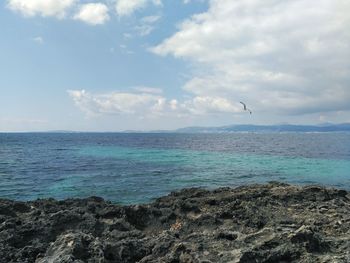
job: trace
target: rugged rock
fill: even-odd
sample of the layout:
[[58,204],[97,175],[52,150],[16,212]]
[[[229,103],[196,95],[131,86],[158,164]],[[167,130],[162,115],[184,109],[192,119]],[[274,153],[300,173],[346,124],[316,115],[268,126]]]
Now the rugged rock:
[[235,188],[222,188],[212,191],[201,189],[186,189],[158,199],[151,204],[128,206],[120,206],[96,197],[58,201],[51,199],[23,202],[0,200],[0,262],[72,263],[91,262],[101,263],[122,262],[170,262],[203,262],[241,262],[350,262],[350,195],[347,191],[313,186],[301,187],[278,183],[270,183],[266,185],[254,185]]

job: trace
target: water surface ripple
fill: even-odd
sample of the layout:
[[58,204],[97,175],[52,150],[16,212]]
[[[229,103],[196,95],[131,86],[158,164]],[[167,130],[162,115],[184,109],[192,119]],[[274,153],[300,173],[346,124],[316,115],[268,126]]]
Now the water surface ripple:
[[60,199],[70,197],[82,197],[97,195],[119,203],[135,203],[146,202],[180,188],[198,186],[212,188],[223,186],[235,186],[250,183],[261,183],[273,180],[299,184],[320,184],[350,189],[350,133],[267,133],[262,134],[248,133],[226,134],[129,134],[107,133],[84,133],[68,134],[34,133],[15,134],[0,134],[0,197],[22,200],[51,197]]

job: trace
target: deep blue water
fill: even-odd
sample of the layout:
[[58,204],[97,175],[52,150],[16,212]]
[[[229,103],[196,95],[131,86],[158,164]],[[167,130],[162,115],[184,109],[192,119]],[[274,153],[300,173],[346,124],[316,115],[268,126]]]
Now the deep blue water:
[[154,198],[185,187],[202,187],[213,188],[221,186],[235,186],[250,183],[260,183],[274,180],[298,184],[320,184],[350,189],[350,133],[282,133],[260,134],[248,133],[226,134],[142,134],[80,133],[73,134],[33,133],[13,134],[0,134],[0,197],[21,200],[28,200],[51,197],[60,199],[70,197],[84,197],[95,195],[120,203],[136,203],[147,202]]

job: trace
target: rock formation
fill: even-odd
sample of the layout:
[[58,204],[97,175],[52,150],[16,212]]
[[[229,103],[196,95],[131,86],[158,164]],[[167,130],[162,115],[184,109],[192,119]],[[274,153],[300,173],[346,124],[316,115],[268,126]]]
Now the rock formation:
[[186,189],[155,200],[153,203],[144,205],[120,206],[96,197],[60,201],[49,199],[24,202],[0,200],[0,262],[72,263],[151,262],[208,262],[332,262],[350,262],[350,193],[344,190],[328,189],[317,186],[294,186],[278,183],[271,183],[264,185],[254,185],[235,188],[222,188],[212,191],[201,189]]

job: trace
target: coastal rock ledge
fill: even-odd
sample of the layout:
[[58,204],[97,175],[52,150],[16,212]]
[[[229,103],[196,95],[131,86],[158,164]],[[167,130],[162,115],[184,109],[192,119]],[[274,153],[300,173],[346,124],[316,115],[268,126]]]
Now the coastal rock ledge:
[[144,205],[120,206],[96,197],[60,201],[49,199],[24,202],[0,200],[0,262],[72,263],[91,262],[101,263],[120,262],[173,262],[207,262],[333,262],[350,262],[350,193],[344,190],[329,189],[318,186],[308,186],[302,187],[273,182],[265,185],[253,185],[234,188],[222,188],[211,191],[196,188],[183,190],[155,200],[153,203]]

